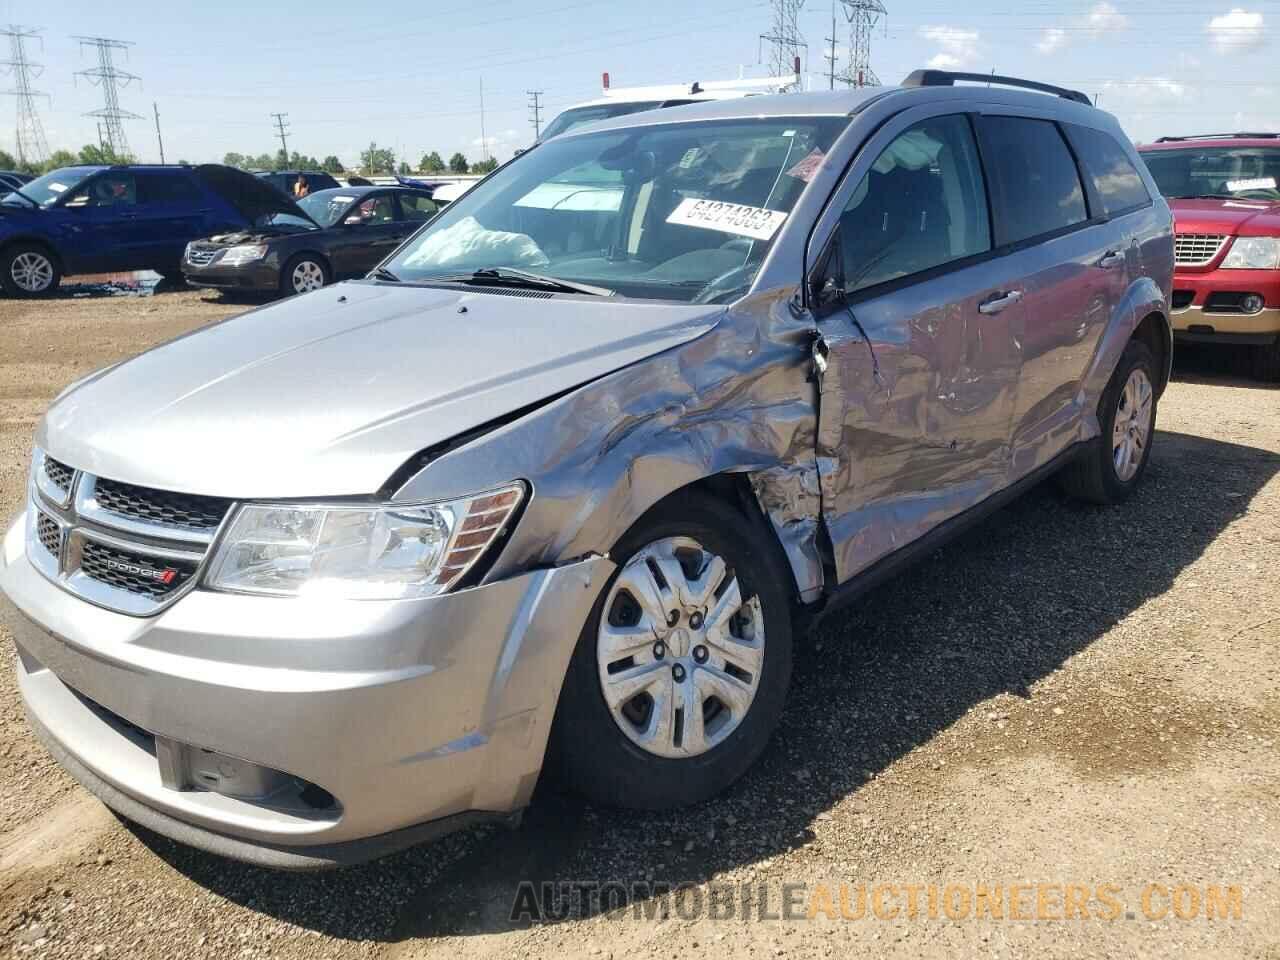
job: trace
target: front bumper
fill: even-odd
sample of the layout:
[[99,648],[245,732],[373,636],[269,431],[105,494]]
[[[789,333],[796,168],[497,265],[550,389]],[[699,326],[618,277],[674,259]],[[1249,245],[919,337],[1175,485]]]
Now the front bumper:
[[[1231,270],[1212,268],[1181,267],[1175,270],[1171,319],[1175,338],[1184,342],[1219,342],[1265,344],[1273,342],[1280,333],[1280,270]],[[1231,298],[1251,294],[1263,297],[1264,310],[1250,314],[1240,312],[1231,305]]]
[[[50,583],[26,560],[21,516],[0,549],[0,622],[17,642],[19,686],[36,731],[72,774],[117,811],[177,840],[242,859],[292,869],[357,862],[483,818],[511,815],[526,805],[538,777],[562,680],[581,626],[613,566],[605,557],[595,557],[435,598],[395,602],[299,601],[194,591],[153,618],[136,618],[97,607]],[[271,793],[254,796],[255,783]]]
[[207,265],[195,265],[184,258],[181,268],[187,283],[194,286],[230,290],[268,292],[277,291],[280,283],[279,264],[272,253],[262,260],[233,266],[224,266],[217,262]]

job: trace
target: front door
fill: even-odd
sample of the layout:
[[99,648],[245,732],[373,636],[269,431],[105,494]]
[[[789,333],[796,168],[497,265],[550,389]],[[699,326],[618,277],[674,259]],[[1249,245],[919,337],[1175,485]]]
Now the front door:
[[811,262],[820,263],[818,317],[820,382],[818,448],[824,515],[834,551],[838,579],[842,582],[1007,484],[1010,436],[1020,365],[1016,335],[1023,295],[1015,268],[995,253],[982,168],[970,118],[935,106],[906,111],[884,128],[865,146],[832,201],[841,213],[830,241]]
[[332,264],[336,275],[341,278],[365,275],[397,247],[408,231],[406,222],[397,219],[397,211],[392,194],[388,192],[368,195],[355,204],[344,214],[335,228],[339,235],[332,245]]

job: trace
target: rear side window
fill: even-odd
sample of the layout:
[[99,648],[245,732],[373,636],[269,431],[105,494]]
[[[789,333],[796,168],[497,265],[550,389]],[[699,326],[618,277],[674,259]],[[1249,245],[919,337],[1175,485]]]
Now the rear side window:
[[140,173],[136,176],[138,203],[159,205],[192,204],[199,200],[200,194],[196,186],[184,174],[154,173]]
[[1066,228],[1088,219],[1083,189],[1073,157],[1057,126],[1051,121],[1024,118],[987,116],[978,118],[984,162],[992,189],[997,244],[1003,246]]
[[1113,137],[1105,132],[1077,125],[1068,125],[1067,130],[1086,173],[1090,178],[1107,216],[1113,217],[1148,204],[1151,199],[1142,179],[1123,148]]

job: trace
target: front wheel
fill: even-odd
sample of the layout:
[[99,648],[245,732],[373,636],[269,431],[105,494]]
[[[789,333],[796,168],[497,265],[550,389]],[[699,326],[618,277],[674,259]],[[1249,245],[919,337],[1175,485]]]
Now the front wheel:
[[281,293],[286,296],[305,293],[320,289],[331,282],[328,266],[317,256],[309,254],[300,254],[290,259],[281,274]]
[[699,494],[683,494],[647,513],[611,554],[621,563],[584,625],[572,660],[557,714],[554,747],[568,785],[601,804],[659,810],[702,801],[728,787],[758,759],[781,715],[790,677],[792,643],[787,570],[764,532],[722,501]]
[[18,243],[7,249],[0,260],[0,281],[6,293],[12,296],[33,297],[46,295],[54,291],[60,283],[61,272],[55,259],[48,250],[38,245]]
[[1061,473],[1061,482],[1067,493],[1079,499],[1100,504],[1116,504],[1128,498],[1140,482],[1148,464],[1154,435],[1157,404],[1155,364],[1150,348],[1138,341],[1131,341],[1126,347],[1100,401],[1098,411],[1101,435],[1088,443],[1084,452]]

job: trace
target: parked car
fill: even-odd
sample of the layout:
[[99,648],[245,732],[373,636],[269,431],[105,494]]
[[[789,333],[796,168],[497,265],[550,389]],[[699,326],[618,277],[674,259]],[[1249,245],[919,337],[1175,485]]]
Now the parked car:
[[1172,303],[1175,341],[1185,344],[1239,344],[1251,347],[1254,375],[1263,380],[1280,381],[1280,133],[1238,133],[1183,137],[1164,137],[1139,149],[1144,161],[1173,210],[1175,221],[1175,277]]
[[[649,809],[705,801],[743,774],[765,748],[787,698],[796,621],[827,614],[1044,478],[1059,472],[1067,491],[1096,504],[1123,502],[1144,478],[1170,364],[1171,213],[1116,121],[1075,92],[1007,78],[922,71],[900,86],[707,103],[635,115],[551,139],[504,166],[441,213],[367,278],[278,303],[182,337],[71,385],[38,424],[28,502],[0,548],[0,616],[18,643],[17,679],[34,730],[69,772],[123,815],[188,844],[269,865],[302,868],[361,860],[477,822],[518,817],[547,762],[571,787],[600,802]],[[620,203],[587,210],[528,205],[526,199],[582,171],[627,185]]]
[[4,170],[0,170],[0,190],[11,191],[20,187],[34,179],[32,175],[27,174],[16,171]]
[[330,174],[320,171],[287,170],[289,171],[257,171],[254,175],[269,183],[290,198],[295,197],[296,186],[299,178],[305,177],[309,192],[332,189],[342,185]]
[[[7,294],[18,296],[46,295],[56,289],[63,275],[150,269],[170,277],[178,277],[184,245],[194,238],[247,225],[257,213],[255,193],[267,192],[251,177],[226,166],[206,165],[197,167],[132,165],[124,166],[81,166],[58,169],[0,197],[0,283]],[[244,180],[252,182],[246,193]]]
[[348,187],[314,192],[296,203],[281,194],[276,205],[259,217],[250,228],[194,241],[187,245],[182,266],[184,277],[192,285],[235,291],[279,292],[285,295],[313,291],[337,280],[365,275],[438,211],[427,190],[398,187]]

